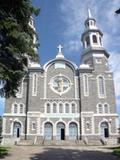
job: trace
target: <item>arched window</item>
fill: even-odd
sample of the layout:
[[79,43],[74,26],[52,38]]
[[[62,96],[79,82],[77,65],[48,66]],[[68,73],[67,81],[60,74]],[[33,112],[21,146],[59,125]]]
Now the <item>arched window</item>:
[[46,112],[49,113],[51,112],[51,107],[49,103],[47,103],[46,106]]
[[109,108],[108,104],[104,104],[104,113],[109,113]]
[[90,38],[89,37],[90,36],[86,37],[86,45],[89,46],[90,46]]
[[69,113],[70,112],[70,108],[68,107],[70,107],[68,103],[66,103],[65,106],[65,113]]
[[72,113],[76,113],[76,106],[73,102],[71,106],[72,106]]
[[87,26],[89,27],[89,22],[87,22]]
[[18,113],[18,105],[16,104],[14,104],[13,113],[16,113],[14,114]]
[[100,114],[103,113],[103,108],[102,104],[98,104],[97,108],[98,110],[99,115]]
[[104,78],[100,76],[98,78],[98,92],[100,97],[104,97],[105,95],[105,85]]
[[63,113],[63,104],[61,102],[59,105],[59,113]]
[[57,113],[57,107],[56,103],[53,103],[53,113]]
[[89,95],[89,91],[88,82],[88,76],[87,75],[83,75],[83,81],[84,91],[84,95],[87,96]]
[[93,35],[93,43],[97,43],[97,39],[96,35]]
[[32,93],[33,96],[37,95],[37,74],[33,74],[33,85],[32,92],[33,94]]
[[24,108],[23,104],[20,104],[20,109],[19,107],[20,111],[19,111],[21,114],[24,113]]

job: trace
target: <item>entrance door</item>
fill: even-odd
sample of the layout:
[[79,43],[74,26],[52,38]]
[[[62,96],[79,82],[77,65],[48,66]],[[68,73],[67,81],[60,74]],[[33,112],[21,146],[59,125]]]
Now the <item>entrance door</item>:
[[47,122],[46,124],[45,122],[44,131],[44,136],[45,140],[52,140],[53,134],[53,127],[51,123]]
[[77,140],[77,136],[78,136],[77,132],[78,132],[77,124],[73,122],[71,124],[70,122],[69,129],[69,139],[72,140]]
[[60,121],[57,125],[57,135],[56,139],[59,140],[65,140],[65,125],[61,122]]
[[65,131],[63,127],[61,130],[61,140],[65,140]]
[[21,128],[21,124],[18,122],[14,122],[13,129],[13,135],[15,138],[19,138],[20,136]]
[[106,122],[102,122],[100,128],[101,126],[101,135],[107,138],[108,136],[109,138],[109,130],[108,123]]

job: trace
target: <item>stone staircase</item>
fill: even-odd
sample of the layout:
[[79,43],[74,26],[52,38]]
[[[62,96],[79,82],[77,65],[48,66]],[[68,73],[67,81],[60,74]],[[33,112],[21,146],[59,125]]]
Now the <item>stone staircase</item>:
[[26,146],[30,145],[45,146],[85,146],[85,143],[81,140],[82,141],[78,140],[37,140],[35,144],[32,140],[21,140],[17,142],[16,145],[21,145]]
[[106,145],[117,144],[116,140],[114,143],[113,141],[115,140],[111,139],[97,139],[81,140],[48,140],[42,139],[44,140],[39,139],[39,137],[33,140],[22,140],[18,141],[15,143],[13,144],[18,145],[25,145],[23,146],[27,145],[25,146],[29,145],[42,146],[99,146]]

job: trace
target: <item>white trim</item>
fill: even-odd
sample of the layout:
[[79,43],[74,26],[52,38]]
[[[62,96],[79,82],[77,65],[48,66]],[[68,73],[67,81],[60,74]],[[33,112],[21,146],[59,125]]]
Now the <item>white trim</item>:
[[[89,84],[88,75],[86,74],[81,75],[83,76],[83,84],[84,96],[89,96]],[[87,85],[86,86],[86,84],[87,84]]]
[[94,115],[92,117],[92,134],[95,134],[95,126]]
[[101,54],[92,54],[93,57],[105,57],[103,53]]
[[[104,76],[100,74],[101,75],[97,75],[96,79],[97,77],[97,85],[98,97],[101,98],[106,98],[106,89],[105,80]],[[103,80],[103,84],[104,94],[102,95],[100,94],[100,90],[99,85],[100,87],[99,82],[99,80],[100,76]]]
[[[31,124],[31,130],[34,131],[37,129],[36,122],[37,121],[32,121]],[[35,128],[34,129],[33,124],[35,124]]]
[[[5,113],[4,115],[8,114],[8,115],[12,114],[10,115],[16,116],[14,115],[19,116],[25,116],[25,107],[24,103],[20,103],[14,102],[12,105],[11,109],[11,113]],[[21,114],[20,111],[20,105],[23,105],[23,112]],[[14,113],[14,108],[16,104],[17,106],[17,113]]]
[[77,85],[78,81],[78,77],[76,76],[74,76],[75,89],[75,99],[79,98],[78,97],[78,91],[77,87],[78,83]]
[[[53,92],[54,92],[60,95],[60,96],[68,92],[71,88],[71,87],[73,84],[70,79],[70,78],[63,74],[60,73],[51,78],[49,83],[48,84]],[[53,80],[57,77],[61,77],[59,76],[63,77],[68,80],[69,84],[69,86],[65,91],[61,92],[59,92],[53,88],[52,83],[53,85]]]
[[105,114],[95,114],[92,116],[104,117],[105,116],[110,117],[111,116],[118,117],[118,114],[110,114],[112,113],[108,114],[107,113]]
[[3,117],[2,128],[2,135],[5,134],[6,130],[6,119],[7,118]]
[[[75,120],[72,120],[67,123],[68,129],[69,132],[69,127],[70,123],[76,123],[77,127],[77,136],[79,137],[80,136],[80,132],[78,131],[80,131],[80,127],[79,123]],[[68,135],[69,137],[69,134]]]
[[[72,101],[73,102],[63,102],[61,101],[57,102],[55,101],[51,102],[47,101],[46,103],[45,101],[44,108],[44,113],[43,114],[51,115],[52,114],[53,115],[58,114],[62,115],[60,114],[65,114],[63,115],[68,114],[74,114],[78,113],[77,110],[77,106],[76,102]],[[64,104],[68,104],[69,106],[69,111],[70,112],[66,113],[66,105]],[[50,111],[51,112],[47,113],[47,104],[51,105],[50,106]],[[62,104],[63,108],[62,112],[61,113],[59,112],[60,104]],[[53,106],[54,102],[56,105],[56,112],[53,112]],[[74,104],[75,110],[75,111],[76,112],[72,113],[72,104]]]
[[14,122],[17,122],[21,124],[21,134],[19,135],[24,135],[23,130],[23,125],[21,121],[17,118],[15,119],[13,119],[11,124],[10,133],[13,137],[13,128]]
[[45,70],[44,77],[44,99],[46,99],[47,91],[47,74]]
[[9,113],[5,113],[2,115],[6,117],[7,116],[21,117],[25,117],[27,115],[25,114],[17,114]]
[[37,121],[37,135],[39,135],[41,131],[40,124],[40,118],[38,116]]
[[111,135],[111,125],[108,120],[109,119],[103,118],[104,119],[100,121],[98,127],[98,131],[100,136],[101,134],[101,123],[106,122],[108,123],[109,135]]
[[[44,138],[44,127],[45,123],[51,123],[52,124],[53,134],[54,134],[54,124],[51,120],[47,120],[43,122],[42,125],[42,129],[41,134]],[[54,136],[55,135],[53,135],[53,136]]]
[[73,113],[75,114],[71,113],[64,113],[66,114],[62,113],[51,114],[53,113],[49,114],[41,114],[41,117],[44,118],[48,117],[49,118],[60,118],[58,117],[65,118],[79,118],[80,114],[78,113]]

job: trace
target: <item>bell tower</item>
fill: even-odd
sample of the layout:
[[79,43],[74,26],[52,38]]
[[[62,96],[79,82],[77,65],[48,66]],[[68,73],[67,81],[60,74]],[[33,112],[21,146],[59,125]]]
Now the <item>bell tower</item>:
[[109,56],[109,55],[103,47],[103,43],[102,40],[103,34],[99,28],[98,28],[96,24],[96,20],[93,17],[91,13],[90,9],[88,9],[88,13],[87,18],[85,21],[84,26],[85,24],[85,29],[83,33],[82,34],[81,39],[83,46],[83,50],[81,58],[81,64],[89,64],[90,66],[95,68],[94,57],[104,57],[107,61],[107,59]]

